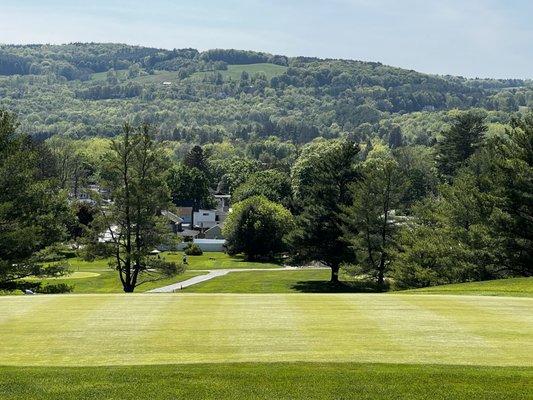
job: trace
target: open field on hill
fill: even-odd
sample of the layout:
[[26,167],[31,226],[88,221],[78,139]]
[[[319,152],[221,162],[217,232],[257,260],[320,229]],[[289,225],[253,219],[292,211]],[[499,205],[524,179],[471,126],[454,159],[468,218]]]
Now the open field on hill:
[[446,294],[469,295],[500,296],[529,297],[533,297],[533,277],[527,278],[514,278],[494,280],[488,281],[474,282],[437,286],[425,288],[408,290],[401,293],[416,294],[426,293],[429,294]]
[[[104,81],[107,79],[107,75],[108,71],[92,73],[90,77],[92,81]],[[118,79],[126,79],[128,71],[127,69],[124,69],[120,70],[115,70]]]
[[274,362],[287,361],[413,363],[508,366],[533,366],[533,316],[531,312],[533,299],[521,298],[371,294],[181,294],[96,295],[0,296],[0,356],[1,364],[17,366],[77,366],[233,362]]
[[[274,64],[266,63],[259,63],[255,64],[233,65],[229,65],[227,70],[214,71],[221,73],[224,79],[230,78],[234,80],[239,80],[243,71],[245,71],[251,76],[255,74],[262,73],[269,79],[275,76],[283,74],[287,69],[287,67]],[[193,74],[193,78],[200,78],[206,75],[213,74],[211,70],[206,72],[198,72]]]
[[472,400],[477,399],[506,400],[529,400],[533,394],[533,368],[499,367],[378,364],[336,363],[245,363],[229,364],[212,364],[73,368],[49,367],[17,368],[0,366],[0,398],[5,400],[34,399],[55,400],[104,399],[108,400],[209,399],[259,399],[296,400],[329,399],[390,400],[399,399],[422,400]]
[[[243,71],[245,71],[251,76],[258,73],[263,73],[268,79],[283,74],[287,69],[287,67],[274,64],[264,63],[259,63],[255,64],[235,65],[228,65],[228,70],[198,72],[193,74],[191,79],[200,79],[207,75],[210,75],[219,71],[224,79],[230,78],[234,80],[239,80]],[[156,70],[153,75],[143,75],[130,80],[145,83],[161,83],[166,81],[175,82],[178,78],[178,71],[164,71]],[[100,72],[91,75],[91,80],[96,81],[105,81],[107,77],[107,72]],[[116,73],[117,77],[122,80],[127,79],[127,70],[117,70]]]

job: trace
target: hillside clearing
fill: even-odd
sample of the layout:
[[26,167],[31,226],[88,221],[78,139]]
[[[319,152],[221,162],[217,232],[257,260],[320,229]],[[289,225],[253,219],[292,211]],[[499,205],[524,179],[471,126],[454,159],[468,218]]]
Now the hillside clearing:
[[[241,76],[242,72],[247,72],[251,77],[255,74],[264,74],[267,79],[283,74],[287,69],[287,67],[274,64],[264,63],[259,63],[255,64],[229,65],[227,70],[208,71],[196,72],[190,77],[194,80],[201,79],[206,76],[212,75],[219,72],[225,80],[228,79],[239,80]],[[143,75],[133,78],[127,78],[128,70],[117,70],[116,73],[117,78],[122,81],[134,81],[142,83],[155,83],[170,82],[174,83],[179,80],[177,71],[172,71],[156,70],[152,75]],[[107,71],[91,74],[91,81],[105,81],[107,78]]]
[[205,76],[220,72],[224,79],[230,78],[234,80],[239,80],[241,76],[242,72],[247,72],[251,77],[255,74],[264,74],[268,80],[275,76],[281,75],[287,71],[287,67],[268,63],[258,63],[256,64],[229,65],[227,70],[214,71],[198,72],[192,75],[193,78],[201,78]]

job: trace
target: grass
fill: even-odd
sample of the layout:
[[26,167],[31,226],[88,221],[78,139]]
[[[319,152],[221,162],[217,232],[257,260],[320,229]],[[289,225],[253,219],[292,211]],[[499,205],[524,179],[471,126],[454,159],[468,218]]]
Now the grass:
[[533,368],[502,368],[455,366],[333,363],[243,363],[239,364],[210,364],[120,367],[65,368],[20,368],[0,367],[0,398],[7,400],[32,399],[107,399],[111,400],[126,399],[279,399],[359,399],[363,400],[374,399],[392,400],[396,399],[435,400],[453,399],[458,400],[486,399],[497,400],[526,400],[532,397]]
[[113,294],[16,296],[0,297],[0,364],[18,366],[90,366],[241,362],[361,362],[442,364],[501,366],[533,366],[533,321],[531,312],[533,299],[517,298],[372,294],[150,294],[117,295]]
[[[206,252],[200,256],[188,256],[188,271],[199,270],[224,269],[270,269],[279,268],[280,264],[261,262],[252,262],[244,260],[244,258],[240,256],[230,256],[224,253],[218,252]],[[170,261],[182,262],[183,253],[179,252],[174,253],[162,253],[161,256]]]
[[527,278],[514,278],[494,280],[489,281],[473,282],[445,285],[404,291],[401,293],[428,294],[445,294],[468,295],[501,296],[526,297],[533,297],[533,277]]
[[[91,80],[96,81],[106,81],[107,79],[107,70],[103,72],[93,73],[91,76]],[[116,70],[115,72],[117,76],[117,78],[122,79],[126,79],[128,71],[127,69],[122,69],[124,70]]]
[[[216,71],[221,73],[224,79],[230,78],[234,80],[239,80],[243,71],[245,71],[251,76],[258,73],[266,74],[267,79],[271,79],[272,77],[281,75],[287,71],[287,67],[274,64],[266,63],[258,63],[256,64],[232,65],[228,65],[228,69],[224,70]],[[193,78],[202,78],[203,76],[212,74],[215,72],[210,71],[206,72],[198,72],[192,75]]]
[[[73,293],[122,293],[123,289],[117,272],[108,269],[92,277],[88,277],[80,278],[76,277],[72,278],[66,277],[62,277],[60,281],[56,279],[46,279],[42,281],[45,284],[51,284],[64,283],[73,286]],[[136,292],[144,292],[155,288],[164,286],[191,278],[203,274],[202,272],[190,271],[184,273],[170,278],[165,278],[143,284],[136,288]]]
[[[266,75],[267,79],[283,74],[287,69],[287,67],[268,63],[259,63],[257,64],[235,65],[228,65],[228,69],[217,71],[221,73],[224,79],[230,78],[234,80],[239,80],[243,71],[246,71],[251,76],[258,73],[262,73]],[[178,75],[177,71],[169,71],[157,70],[151,75],[143,75],[129,80],[144,83],[161,83],[166,81],[175,82],[178,80],[177,75]],[[92,73],[91,80],[96,81],[105,81],[107,78],[107,72]],[[192,79],[202,79],[203,77],[215,73],[212,71],[208,71],[204,72],[197,72],[192,75]],[[128,70],[117,70],[116,73],[119,80],[126,80]]]
[[[79,258],[68,259],[73,274],[56,279],[46,279],[42,280],[42,284],[51,284],[64,283],[73,286],[73,293],[122,293],[123,289],[117,272],[108,268],[108,260],[97,260],[90,262],[85,261]],[[170,278],[164,278],[156,281],[143,284],[138,287],[135,291],[142,292],[181,281],[203,274],[193,270],[189,270],[184,273]]]
[[[121,284],[116,271],[111,270],[108,266],[109,260],[97,260],[89,262],[78,258],[71,258],[68,261],[73,274],[59,278],[42,280],[42,284],[51,284],[64,283],[73,286],[73,293],[119,293],[123,292]],[[200,256],[189,256],[188,261],[189,265],[185,273],[170,278],[166,278],[144,284],[138,287],[135,291],[144,292],[155,288],[164,286],[191,278],[206,273],[201,270],[231,268],[235,269],[252,268],[279,268],[279,264],[268,263],[248,262],[240,257],[231,257],[226,254],[218,252],[208,252]],[[180,263],[182,262],[183,253],[179,252],[173,253],[166,253],[161,253],[162,258]]]
[[287,293],[310,292],[346,292],[363,291],[362,288],[353,286],[348,283],[337,285],[330,285],[328,281],[331,273],[329,269],[300,269],[302,270],[274,271],[256,271],[232,273],[183,289],[186,292],[211,293]]

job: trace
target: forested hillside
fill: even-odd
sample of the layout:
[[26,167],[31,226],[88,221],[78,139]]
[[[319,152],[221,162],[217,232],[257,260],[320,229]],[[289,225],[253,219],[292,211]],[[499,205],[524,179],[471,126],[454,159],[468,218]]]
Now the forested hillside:
[[[43,250],[47,243],[84,243],[83,258],[114,254],[97,240],[109,225],[125,226],[120,220],[126,211],[119,209],[133,194],[123,197],[126,189],[135,188],[140,221],[147,226],[145,253],[164,241],[156,229],[158,212],[179,207],[214,208],[214,193],[231,194],[232,210],[222,227],[227,251],[255,260],[290,254],[290,262],[298,266],[317,261],[331,268],[331,283],[338,284],[341,267],[350,275],[370,278],[377,289],[420,287],[475,280],[532,275],[533,231],[532,189],[533,87],[529,80],[486,80],[433,76],[368,62],[295,58],[239,50],[213,50],[201,53],[191,49],[170,51],[112,44],[72,44],[61,46],[0,46],[0,150],[4,161],[0,167],[0,219],[8,229],[0,239],[6,253],[4,286],[11,287],[22,277],[44,273],[35,262],[36,270],[8,272]],[[108,203],[89,208],[75,199],[101,187],[115,202],[114,219],[103,222]],[[124,291],[134,291],[136,280],[124,282]],[[169,272],[163,262],[149,267]],[[39,238],[29,244],[22,239]]]
[[364,141],[371,136],[379,136],[387,142],[431,145],[448,120],[447,111],[456,108],[462,109],[476,107],[488,110],[488,123],[508,123],[510,113],[533,105],[533,85],[531,81],[515,80],[467,79],[458,77],[429,75],[369,62],[298,57],[293,58],[257,52],[233,50],[213,50],[202,52],[192,49],[167,50],[118,44],[75,43],[66,45],[0,45],[0,106],[17,113],[24,131],[39,139],[45,139],[59,133],[74,138],[117,135],[125,119],[133,123],[148,122],[158,127],[159,139],[205,144],[227,141],[249,142],[272,136],[297,145],[308,142],[317,137],[333,138],[350,135]]

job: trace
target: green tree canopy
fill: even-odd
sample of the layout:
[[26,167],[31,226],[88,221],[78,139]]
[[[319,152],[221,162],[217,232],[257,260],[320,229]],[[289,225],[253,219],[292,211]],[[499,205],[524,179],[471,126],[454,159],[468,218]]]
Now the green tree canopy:
[[168,166],[160,148],[154,141],[152,130],[147,124],[135,128],[125,123],[122,136],[112,142],[112,150],[108,155],[102,176],[102,185],[110,191],[113,202],[110,206],[102,205],[99,221],[92,222],[96,240],[103,231],[111,237],[110,244],[113,249],[113,261],[109,264],[117,271],[125,292],[133,292],[138,285],[173,275],[178,272],[178,266],[174,263],[168,262],[150,257],[150,252],[156,247],[170,240],[170,231],[163,220],[157,217],[158,213],[169,205],[170,197],[164,178],[164,173]]
[[283,205],[285,207],[290,207],[291,203],[291,197],[292,191],[290,181],[288,175],[277,170],[267,170],[254,173],[241,185],[235,190],[232,196],[232,202],[238,202],[254,196],[264,196],[269,200]]
[[66,272],[66,267],[58,265],[48,266],[40,264],[39,252],[56,243],[67,239],[67,225],[73,225],[74,217],[67,202],[65,193],[59,189],[50,152],[41,144],[37,144],[28,137],[17,132],[17,125],[15,115],[0,109],[0,289],[13,289],[25,287],[25,283],[19,279],[31,276],[44,277],[58,275]]
[[353,204],[346,208],[345,228],[347,242],[348,240],[356,252],[358,272],[375,278],[380,289],[384,289],[384,278],[390,267],[391,261],[391,249],[394,245],[397,230],[404,217],[397,215],[401,200],[406,189],[405,180],[399,167],[390,150],[382,144],[377,144],[369,153],[366,160],[359,165],[359,180],[352,185],[353,195]]
[[177,206],[192,206],[196,208],[211,208],[214,204],[214,200],[209,190],[209,179],[202,171],[194,167],[189,167],[182,164],[171,168],[168,174],[167,181],[173,203]]
[[316,141],[306,146],[293,167],[291,174],[295,206],[298,213],[295,219],[295,228],[289,235],[295,261],[301,263],[316,261],[321,262],[332,269],[331,282],[338,282],[338,273],[341,264],[348,261],[353,261],[353,252],[348,246],[344,237],[343,226],[344,222],[343,213],[343,207],[352,203],[352,194],[349,188],[356,178],[355,165],[359,149],[353,142],[342,140]]
[[291,213],[281,205],[270,201],[262,196],[255,196],[246,199],[233,205],[232,211],[228,216],[224,224],[223,233],[227,240],[227,247],[230,254],[244,253],[249,260],[259,259],[272,258],[281,252],[285,249],[284,239],[286,234],[291,230],[293,219]]
[[195,168],[199,170],[208,177],[209,173],[208,166],[204,152],[201,146],[195,145],[188,153],[184,159],[183,164],[191,168]]
[[485,114],[476,110],[458,112],[454,117],[450,127],[442,133],[442,137],[437,146],[437,159],[439,171],[444,178],[449,181],[456,173],[474,153],[479,147],[487,130],[485,122]]

